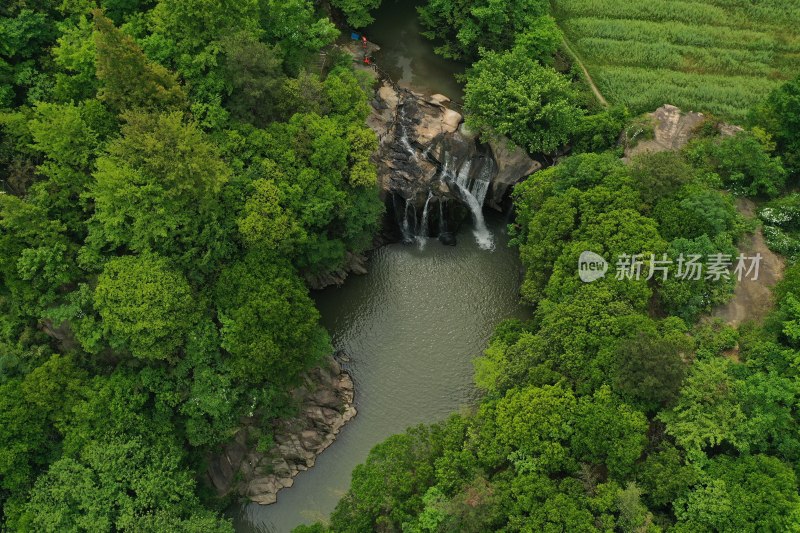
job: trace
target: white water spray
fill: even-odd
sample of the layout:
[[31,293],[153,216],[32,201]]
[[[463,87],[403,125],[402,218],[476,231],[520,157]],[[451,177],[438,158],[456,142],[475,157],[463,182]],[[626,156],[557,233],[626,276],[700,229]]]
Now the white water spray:
[[429,236],[429,205],[431,200],[433,196],[433,192],[429,191],[428,196],[425,203],[422,215],[421,230],[418,239],[421,249],[423,249],[427,240]]
[[470,210],[472,215],[474,226],[473,233],[480,248],[487,250],[494,250],[494,238],[486,225],[482,209],[482,204],[478,202],[477,198],[467,189],[461,186],[458,182],[454,182]]

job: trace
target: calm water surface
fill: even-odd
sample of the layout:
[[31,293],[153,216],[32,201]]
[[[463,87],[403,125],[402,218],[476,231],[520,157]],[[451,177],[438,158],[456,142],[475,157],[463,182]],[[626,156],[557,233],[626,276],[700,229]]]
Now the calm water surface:
[[455,81],[454,75],[464,73],[464,64],[444,59],[433,53],[434,43],[419,34],[423,29],[419,23],[416,8],[425,2],[418,0],[383,0],[382,6],[373,15],[376,21],[364,31],[370,40],[382,47],[375,57],[378,66],[389,74],[393,80],[402,86],[427,94],[443,94],[456,101],[463,101],[463,87]]
[[318,458],[316,466],[296,476],[294,486],[279,493],[277,503],[270,506],[247,505],[242,508],[237,519],[237,530],[245,532],[287,532],[297,525],[326,519],[348,487],[353,468],[365,460],[370,449],[387,437],[413,425],[443,420],[451,413],[475,404],[472,359],[482,353],[496,324],[506,317],[528,317],[528,311],[518,304],[520,265],[516,251],[507,248],[503,221],[488,219],[497,245],[493,252],[478,248],[468,223],[460,232],[458,247],[447,247],[432,239],[421,250],[419,246],[390,245],[377,250],[370,261],[369,274],[350,278],[343,287],[327,289],[315,295],[323,323],[331,333],[335,347],[344,350],[352,360],[344,365],[352,374],[356,387],[356,404],[359,414],[343,429],[335,443]]

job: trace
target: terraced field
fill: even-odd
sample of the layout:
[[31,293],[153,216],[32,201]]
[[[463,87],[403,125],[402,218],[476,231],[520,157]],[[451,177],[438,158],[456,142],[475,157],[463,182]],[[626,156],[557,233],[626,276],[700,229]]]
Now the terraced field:
[[782,82],[800,73],[800,0],[552,0],[553,11],[571,47],[582,60],[599,89],[610,102],[626,104],[635,112],[649,111],[665,103],[671,103],[688,110],[709,112],[728,119],[742,119],[749,107]]

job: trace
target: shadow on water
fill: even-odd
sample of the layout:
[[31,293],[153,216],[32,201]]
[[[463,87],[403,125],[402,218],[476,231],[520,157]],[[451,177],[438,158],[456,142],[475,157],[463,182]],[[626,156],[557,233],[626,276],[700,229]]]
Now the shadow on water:
[[497,244],[494,251],[480,249],[467,223],[459,233],[457,247],[445,246],[430,238],[425,246],[392,244],[377,250],[371,259],[369,274],[350,278],[343,287],[326,289],[314,295],[324,324],[331,333],[335,348],[344,350],[352,360],[344,365],[352,374],[356,387],[356,403],[359,413],[341,432],[336,442],[319,457],[315,467],[297,476],[293,487],[278,493],[278,503],[270,506],[247,505],[242,507],[236,521],[237,531],[284,533],[300,524],[326,519],[348,487],[353,468],[365,460],[370,449],[387,437],[413,425],[444,420],[449,414],[474,406],[477,396],[473,383],[472,359],[482,353],[496,324],[505,318],[528,316],[528,310],[518,303],[520,264],[516,251],[508,248],[502,216],[489,216],[487,221]]

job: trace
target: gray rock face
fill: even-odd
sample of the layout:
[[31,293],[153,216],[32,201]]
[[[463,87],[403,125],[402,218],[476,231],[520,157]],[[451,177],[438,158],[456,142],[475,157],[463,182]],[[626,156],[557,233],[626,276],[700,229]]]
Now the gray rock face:
[[306,274],[306,283],[311,289],[320,290],[326,287],[334,285],[341,286],[350,274],[362,275],[367,273],[367,258],[363,255],[347,252],[344,265],[341,269],[334,271],[316,275]]
[[[660,152],[672,150],[678,150],[684,147],[691,139],[696,129],[706,120],[706,116],[701,113],[693,112],[685,112],[675,106],[666,104],[649,115],[654,131],[654,138],[640,142],[631,148],[626,148],[624,157],[626,161],[639,154],[651,152]],[[730,136],[742,131],[741,127],[723,123],[714,124],[721,135]]]
[[501,210],[503,201],[511,188],[522,179],[536,172],[542,168],[541,163],[531,159],[525,151],[518,147],[512,147],[507,139],[489,142],[498,166],[497,173],[492,183],[491,193],[487,198],[488,205],[494,209]]
[[307,373],[303,384],[292,392],[300,407],[298,417],[273,422],[273,435],[274,445],[265,455],[248,447],[249,438],[255,431],[251,421],[247,421],[220,455],[210,458],[207,476],[220,497],[234,492],[256,503],[267,505],[276,502],[279,490],[293,486],[293,476],[314,466],[317,456],[333,443],[339,430],[358,413],[353,405],[354,395],[354,384],[349,376],[332,357],[328,363]]

